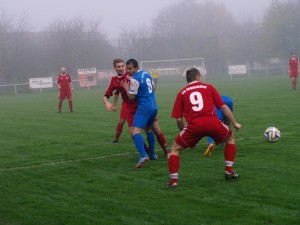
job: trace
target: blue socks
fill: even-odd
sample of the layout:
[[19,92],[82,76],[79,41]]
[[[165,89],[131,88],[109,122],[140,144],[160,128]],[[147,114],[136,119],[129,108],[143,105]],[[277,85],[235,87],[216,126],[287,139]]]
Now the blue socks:
[[211,143],[213,144],[214,142],[213,138],[209,137],[208,138],[208,144],[212,144]]
[[155,153],[154,149],[155,145],[155,137],[153,132],[151,131],[147,133],[147,139],[149,147],[150,155],[151,156],[153,156]]
[[146,152],[145,151],[143,138],[141,134],[139,132],[137,135],[136,133],[133,137],[134,143],[138,152],[139,152],[141,158],[143,158],[147,156]]

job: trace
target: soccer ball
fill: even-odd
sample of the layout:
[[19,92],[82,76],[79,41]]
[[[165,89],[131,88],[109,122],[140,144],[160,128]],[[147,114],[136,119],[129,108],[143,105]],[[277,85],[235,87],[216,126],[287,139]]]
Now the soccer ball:
[[280,135],[280,131],[275,127],[269,127],[265,130],[264,135],[265,140],[271,143],[273,143],[277,141],[278,141],[278,138],[279,140],[281,133]]

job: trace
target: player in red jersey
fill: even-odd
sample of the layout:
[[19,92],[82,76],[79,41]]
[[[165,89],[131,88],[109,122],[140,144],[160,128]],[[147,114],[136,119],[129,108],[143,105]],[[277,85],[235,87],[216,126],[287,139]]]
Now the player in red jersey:
[[[110,82],[103,98],[103,102],[105,103],[106,109],[108,112],[116,111],[116,106],[119,93],[120,93],[123,101],[122,100],[122,105],[120,113],[120,118],[117,125],[116,130],[115,138],[112,143],[117,143],[122,132],[125,121],[127,120],[128,126],[132,126],[133,120],[136,110],[137,106],[137,102],[129,100],[126,90],[121,86],[121,82],[130,83],[130,77],[126,71],[125,70],[125,63],[123,59],[118,58],[114,60],[113,65],[115,70],[117,74],[111,78]],[[115,96],[114,102],[113,106],[109,101],[109,98],[113,95]]]
[[[210,136],[215,140],[216,144],[226,143],[224,151],[225,161],[225,180],[235,179],[239,177],[238,173],[232,170],[236,152],[236,146],[233,133],[228,126],[222,123],[216,116],[215,108],[220,109],[238,131],[242,126],[234,120],[235,119],[231,111],[223,101],[216,89],[211,85],[200,82],[201,76],[200,71],[195,68],[191,68],[186,71],[186,77],[188,85],[181,90],[177,95],[173,108],[172,117],[176,118],[178,127],[180,130],[180,134],[175,139],[171,148],[171,154],[168,162],[170,178],[169,187],[173,187],[177,186],[178,178],[178,173],[180,164],[179,155],[180,151],[185,149],[194,147],[204,136]],[[183,117],[185,117],[186,125],[184,125]]]
[[[129,84],[131,78],[125,70],[125,63],[123,59],[118,58],[114,60],[113,64],[115,70],[117,74],[113,77],[111,79],[108,87],[103,98],[103,102],[104,102],[106,106],[106,110],[110,112],[116,111],[118,98],[121,93],[122,103],[120,114],[120,118],[117,125],[116,130],[115,138],[112,143],[117,143],[122,132],[124,124],[127,121],[129,127],[131,127],[133,123],[134,116],[137,109],[137,102],[129,100],[126,90],[120,84],[124,82]],[[163,150],[165,157],[169,157],[169,152],[167,149],[167,144],[164,135],[159,126],[157,118],[155,118],[153,130],[156,137],[160,145]],[[109,98],[114,94],[114,102],[112,105],[109,101]],[[146,147],[147,150],[147,146]]]
[[66,98],[68,99],[69,103],[70,112],[73,112],[73,105],[72,96],[73,86],[71,76],[70,74],[66,73],[66,69],[67,68],[63,67],[61,69],[61,74],[58,75],[57,78],[56,84],[60,91],[58,107],[59,111],[57,112],[61,113],[62,105],[63,100]]
[[298,71],[299,61],[295,53],[291,53],[291,58],[289,60],[288,67],[289,65],[288,71],[292,82],[292,86],[293,90],[296,90],[296,86],[298,74]]

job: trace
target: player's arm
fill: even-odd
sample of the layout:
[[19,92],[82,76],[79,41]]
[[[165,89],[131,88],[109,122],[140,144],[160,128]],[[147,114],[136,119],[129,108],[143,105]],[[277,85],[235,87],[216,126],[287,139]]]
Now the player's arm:
[[57,79],[56,84],[59,89],[61,88],[59,80],[59,77],[57,75]]
[[69,84],[70,89],[73,91],[74,89],[72,81],[70,81]]
[[113,107],[111,103],[109,101],[109,96],[105,95],[103,97],[103,101],[106,107],[106,110],[109,112],[113,111]]
[[114,96],[114,100],[112,109],[114,110],[112,111],[116,111],[117,109],[117,104],[119,96],[119,93],[115,93]]
[[237,123],[232,112],[229,107],[225,104],[223,105],[222,105],[220,109],[221,109],[226,118],[231,122],[237,131],[240,130],[241,126],[241,124]]
[[156,84],[155,86],[153,79],[152,82],[153,90],[156,91]]
[[177,125],[180,131],[182,131],[183,130],[185,125],[184,124],[183,118],[176,118]]
[[139,83],[138,81],[132,78],[130,81],[130,84],[126,82],[123,81],[120,83],[122,87],[126,90],[128,98],[131,100],[134,100],[135,99],[135,95],[138,93]]

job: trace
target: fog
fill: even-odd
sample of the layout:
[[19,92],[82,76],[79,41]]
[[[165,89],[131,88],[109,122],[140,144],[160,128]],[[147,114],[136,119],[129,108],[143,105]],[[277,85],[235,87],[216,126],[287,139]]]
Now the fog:
[[[43,30],[52,21],[56,18],[62,18],[69,19],[75,17],[91,18],[90,17],[101,19],[101,26],[106,34],[111,38],[118,38],[120,28],[124,26],[134,26],[142,24],[150,24],[151,20],[159,13],[159,10],[170,5],[181,1],[175,0],[128,0],[124,1],[120,0],[65,0],[44,0],[40,1],[32,0],[0,0],[0,8],[9,14],[17,16],[23,13],[27,14],[34,30]],[[229,11],[238,19],[242,19],[246,16],[252,16],[259,17],[269,6],[272,0],[208,0],[206,1],[195,1],[198,2],[212,2],[224,4]]]
[[[228,65],[245,65],[249,68],[284,67],[291,52],[300,52],[300,30],[296,28],[300,21],[300,2],[295,0],[266,0],[262,1],[244,0],[214,0],[210,1],[184,0],[143,0],[111,1],[92,0],[78,1],[66,0],[45,0],[41,1],[29,0],[0,0],[1,13],[0,18],[0,84],[27,82],[29,77],[52,76],[63,66],[67,67],[70,72],[76,74],[78,69],[95,68],[100,72],[107,73],[112,69],[112,60],[117,57],[127,58],[136,58],[139,62],[174,59],[203,58],[201,62],[188,61],[185,66],[195,65],[206,68],[207,77],[228,76]],[[148,67],[170,67],[177,71],[182,67],[181,63],[174,62],[178,65],[162,64],[151,65]]]

